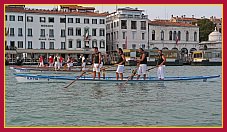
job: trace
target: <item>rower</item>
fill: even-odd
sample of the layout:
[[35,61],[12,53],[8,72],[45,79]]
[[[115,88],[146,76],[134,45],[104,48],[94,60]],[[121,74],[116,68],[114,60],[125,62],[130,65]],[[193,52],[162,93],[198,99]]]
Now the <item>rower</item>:
[[97,78],[96,77],[96,71],[98,74],[98,79],[100,79],[100,71],[101,57],[101,53],[99,52],[97,47],[94,47],[94,50],[95,54],[94,52],[92,61],[93,73],[93,79]]
[[136,63],[139,63],[139,65],[137,79],[138,80],[142,74],[144,77],[144,81],[146,79],[146,75],[147,65],[147,57],[145,51],[141,48],[140,47],[138,51],[140,54],[140,59],[136,61],[138,62]]
[[162,50],[159,50],[158,53],[157,67],[158,67],[157,71],[157,75],[160,80],[163,80],[164,78],[164,70],[166,59],[164,55],[162,54]]
[[119,55],[120,56],[118,61],[117,64],[118,66],[116,72],[116,80],[120,79],[119,78],[119,73],[120,75],[121,80],[123,80],[123,74],[125,62],[126,60],[122,49],[120,47],[117,51]]

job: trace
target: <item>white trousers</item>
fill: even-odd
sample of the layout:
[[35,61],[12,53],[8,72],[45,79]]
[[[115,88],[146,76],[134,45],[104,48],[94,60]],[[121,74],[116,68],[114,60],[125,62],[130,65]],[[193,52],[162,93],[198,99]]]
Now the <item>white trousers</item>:
[[164,79],[164,69],[165,65],[161,65],[163,66],[159,66],[157,71],[157,75],[159,79]]

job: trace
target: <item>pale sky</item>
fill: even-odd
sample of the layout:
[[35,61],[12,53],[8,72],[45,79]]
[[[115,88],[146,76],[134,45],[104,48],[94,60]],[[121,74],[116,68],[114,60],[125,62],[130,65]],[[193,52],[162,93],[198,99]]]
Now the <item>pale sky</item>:
[[[186,15],[186,17],[192,17],[193,14],[196,18],[200,18],[204,16],[207,18],[210,18],[211,16],[215,16],[218,18],[222,18],[222,5],[218,4],[220,5],[214,4],[213,6],[212,4],[208,5],[167,5],[169,4],[161,5],[156,5],[152,4],[148,5],[140,5],[136,4],[132,5],[125,5],[121,4],[109,5],[104,4],[94,5],[90,4],[88,5],[80,5],[83,6],[94,7],[100,12],[104,12],[109,11],[107,12],[112,12],[116,10],[116,6],[118,8],[126,7],[137,8],[141,10],[144,10],[144,14],[147,14],[150,20],[157,19],[170,19],[172,14],[175,16],[179,16]],[[58,5],[37,5],[33,6],[29,5],[30,6],[25,6],[31,8],[52,9]]]

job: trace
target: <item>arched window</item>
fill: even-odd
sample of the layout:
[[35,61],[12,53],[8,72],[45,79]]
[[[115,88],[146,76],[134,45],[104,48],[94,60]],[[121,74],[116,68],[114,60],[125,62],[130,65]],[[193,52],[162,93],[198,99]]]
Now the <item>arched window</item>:
[[172,40],[172,31],[169,31],[169,40]]
[[176,40],[176,31],[174,31],[173,38],[173,40]]
[[181,33],[182,32],[178,31],[178,39],[180,42],[181,38]]
[[194,41],[197,41],[197,32],[194,32]]
[[155,30],[152,30],[152,40],[155,40]]
[[161,34],[161,40],[164,40],[164,31],[162,29]]
[[189,33],[190,32],[186,31],[186,41],[189,41]]

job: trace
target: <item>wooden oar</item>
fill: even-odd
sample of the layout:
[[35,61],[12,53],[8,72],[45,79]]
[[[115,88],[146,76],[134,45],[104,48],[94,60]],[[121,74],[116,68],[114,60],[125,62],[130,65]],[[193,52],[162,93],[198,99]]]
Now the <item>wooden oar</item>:
[[128,81],[132,79],[135,75],[137,71],[138,67],[139,69],[139,63],[134,71],[133,69],[133,72],[124,83],[119,86],[119,88],[122,88],[126,85]]
[[149,70],[159,67],[157,66],[153,67],[152,67],[146,70],[147,71],[151,71]]
[[[84,75],[84,73],[85,75],[92,74],[94,72],[89,72],[86,74],[85,73],[88,71],[90,71],[88,70],[92,68],[90,68],[86,71],[85,72],[84,70],[80,76],[76,76],[78,77],[74,79],[76,80],[74,80],[66,86],[63,88],[68,88],[70,86],[75,82],[81,77]],[[114,66],[109,66],[105,68],[102,69],[106,69],[109,68]]]
[[83,73],[74,80],[66,86],[63,88],[68,88],[70,86],[75,82],[87,72],[81,72]]

